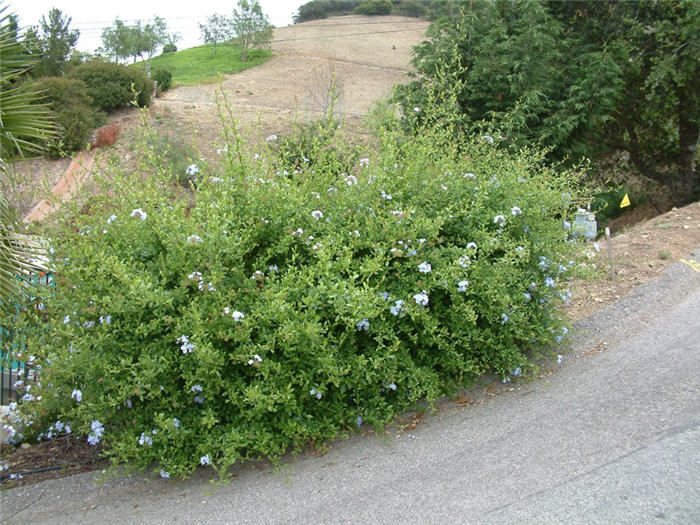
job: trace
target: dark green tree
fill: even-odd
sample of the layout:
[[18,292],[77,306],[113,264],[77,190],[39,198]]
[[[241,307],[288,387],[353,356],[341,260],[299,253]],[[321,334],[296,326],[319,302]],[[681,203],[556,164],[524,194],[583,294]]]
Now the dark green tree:
[[71,17],[63,14],[59,9],[54,8],[49,11],[48,16],[42,16],[37,36],[41,58],[34,72],[35,76],[59,76],[64,73],[65,65],[73,48],[77,43],[80,34],[78,30],[70,29]]
[[690,0],[660,0],[656,2],[561,2],[538,0],[463,1],[458,15],[440,18],[429,28],[428,40],[415,48],[414,63],[419,73],[414,83],[398,88],[396,96],[403,107],[407,122],[433,119],[438,126],[448,122],[474,134],[487,125],[502,131],[503,145],[516,148],[535,143],[550,148],[551,159],[599,159],[613,150],[626,150],[639,173],[667,184],[676,203],[686,202],[700,189],[694,167],[698,130],[698,4]]
[[604,147],[628,152],[632,165],[643,175],[667,185],[677,204],[682,204],[699,195],[700,183],[696,167],[700,114],[700,4],[692,0],[658,0],[653,2],[635,2],[613,1],[608,2],[574,1],[564,2],[548,1],[547,5],[555,18],[563,23],[568,38],[576,39],[578,49],[597,49],[614,46],[622,50],[617,62],[622,80],[614,108],[605,124],[596,130],[596,141]]

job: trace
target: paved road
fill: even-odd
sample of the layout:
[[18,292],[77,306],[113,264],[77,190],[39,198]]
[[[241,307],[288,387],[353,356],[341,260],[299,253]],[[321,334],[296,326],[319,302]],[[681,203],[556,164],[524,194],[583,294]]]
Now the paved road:
[[228,485],[213,486],[202,472],[188,482],[145,481],[137,478],[111,480],[97,485],[89,473],[0,493],[3,523],[123,523],[146,524],[173,523],[279,524],[423,523],[428,524],[477,523],[700,523],[700,274],[678,262],[661,277],[581,324],[578,342],[555,373],[527,384],[511,385],[501,393],[462,407],[448,403],[412,430],[383,437],[357,436],[335,444],[326,455],[291,459],[276,470],[264,464],[245,464]]

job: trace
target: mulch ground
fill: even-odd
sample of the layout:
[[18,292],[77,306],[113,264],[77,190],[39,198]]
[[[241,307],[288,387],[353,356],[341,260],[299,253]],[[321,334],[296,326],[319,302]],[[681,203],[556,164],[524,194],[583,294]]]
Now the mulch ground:
[[93,447],[73,436],[65,436],[54,440],[32,445],[23,445],[18,448],[4,445],[0,447],[0,461],[8,464],[9,468],[0,472],[0,485],[3,489],[15,487],[84,472],[98,470],[106,467],[110,464],[106,459],[99,457],[103,447],[99,445]]

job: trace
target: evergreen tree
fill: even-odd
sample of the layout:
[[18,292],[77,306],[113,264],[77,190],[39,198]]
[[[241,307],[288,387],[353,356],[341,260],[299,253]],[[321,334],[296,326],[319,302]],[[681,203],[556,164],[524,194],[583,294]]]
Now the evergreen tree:
[[65,65],[79,38],[79,30],[70,30],[71,17],[64,15],[59,9],[53,8],[48,12],[48,17],[42,16],[37,37],[41,56],[40,62],[34,70],[35,76],[59,76],[64,73]]

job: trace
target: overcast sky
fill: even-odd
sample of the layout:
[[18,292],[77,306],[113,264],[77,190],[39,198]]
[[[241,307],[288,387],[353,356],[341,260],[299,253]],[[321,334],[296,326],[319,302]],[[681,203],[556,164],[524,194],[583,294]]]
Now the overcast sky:
[[[198,24],[210,15],[216,13],[230,15],[237,2],[236,0],[196,0],[192,2],[181,2],[170,0],[99,0],[95,1],[77,0],[12,0],[4,2],[9,11],[18,15],[20,25],[24,27],[38,24],[42,15],[46,15],[51,8],[57,8],[72,18],[71,27],[81,31],[77,46],[80,51],[92,51],[101,45],[101,33],[104,28],[111,26],[116,16],[126,23],[132,23],[138,20],[149,21],[156,15],[165,19],[170,32],[179,32],[183,39],[177,44],[180,49],[203,44]],[[263,10],[272,24],[279,27],[291,24],[293,15],[299,6],[309,0],[259,0]]]

